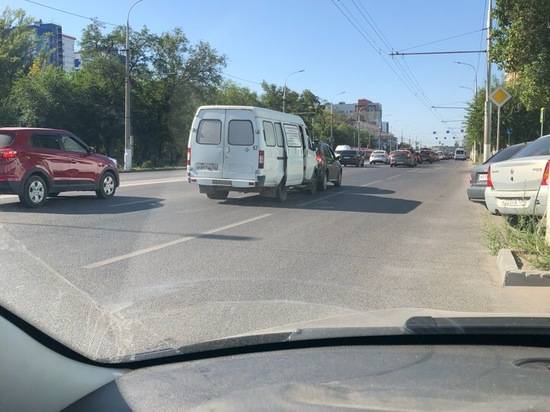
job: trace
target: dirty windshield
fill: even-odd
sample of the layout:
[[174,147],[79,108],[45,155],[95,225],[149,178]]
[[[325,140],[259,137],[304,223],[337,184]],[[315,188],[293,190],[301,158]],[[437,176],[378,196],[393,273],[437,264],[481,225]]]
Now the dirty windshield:
[[[362,326],[395,326],[402,327],[409,317],[433,313],[479,317],[497,313],[547,315],[550,311],[550,230],[547,226],[550,160],[549,127],[550,85],[549,1],[481,0],[411,2],[362,0],[241,1],[141,0],[78,2],[63,0],[7,0],[0,7],[0,311],[15,315],[57,341],[90,358],[112,362],[188,348],[215,340],[221,345],[231,337],[318,327]],[[532,142],[510,159],[498,152],[522,142]],[[495,161],[478,176],[472,170],[496,154]]]

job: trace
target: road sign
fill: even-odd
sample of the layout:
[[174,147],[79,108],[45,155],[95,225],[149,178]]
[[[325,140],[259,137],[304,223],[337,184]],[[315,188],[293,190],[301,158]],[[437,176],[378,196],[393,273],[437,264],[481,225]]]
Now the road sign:
[[499,87],[493,91],[490,96],[491,100],[497,107],[501,107],[512,97],[509,92],[507,92],[503,87]]

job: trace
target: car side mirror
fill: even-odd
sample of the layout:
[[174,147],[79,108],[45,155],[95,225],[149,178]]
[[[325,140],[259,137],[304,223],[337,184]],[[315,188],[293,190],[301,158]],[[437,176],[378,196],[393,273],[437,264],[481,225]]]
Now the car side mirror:
[[340,154],[336,154],[335,157],[336,160],[340,160],[341,159],[341,155]]
[[88,149],[88,153],[91,154],[95,154],[96,152],[96,151],[95,147],[89,147]]

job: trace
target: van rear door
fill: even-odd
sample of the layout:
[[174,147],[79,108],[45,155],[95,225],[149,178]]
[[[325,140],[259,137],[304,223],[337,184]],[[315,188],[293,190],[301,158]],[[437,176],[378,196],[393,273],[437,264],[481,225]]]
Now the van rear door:
[[246,110],[226,109],[226,126],[223,168],[223,178],[241,180],[256,180],[256,171],[258,168],[259,154],[258,150],[259,140],[257,136],[256,130],[258,130],[255,117],[252,111]]
[[299,130],[297,125],[284,123],[283,129],[284,127],[286,149],[287,153],[287,173],[286,186],[301,185],[304,179],[304,161],[302,143]]
[[208,178],[221,178],[224,158],[223,153],[224,139],[222,138],[224,129],[225,119],[225,109],[205,109],[199,111],[195,119],[195,123],[192,129],[191,142],[191,167],[197,177]]

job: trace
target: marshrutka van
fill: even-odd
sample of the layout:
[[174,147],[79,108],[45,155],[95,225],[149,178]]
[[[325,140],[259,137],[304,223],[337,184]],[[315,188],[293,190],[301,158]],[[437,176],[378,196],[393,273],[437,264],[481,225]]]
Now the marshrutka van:
[[292,187],[304,187],[314,194],[318,184],[315,146],[310,138],[304,121],[298,116],[262,108],[246,106],[200,106],[196,112],[191,128],[188,145],[187,162],[188,182],[198,184],[201,193],[205,193],[210,199],[225,199],[230,191],[243,192],[256,192],[282,201],[286,200],[287,190]]

